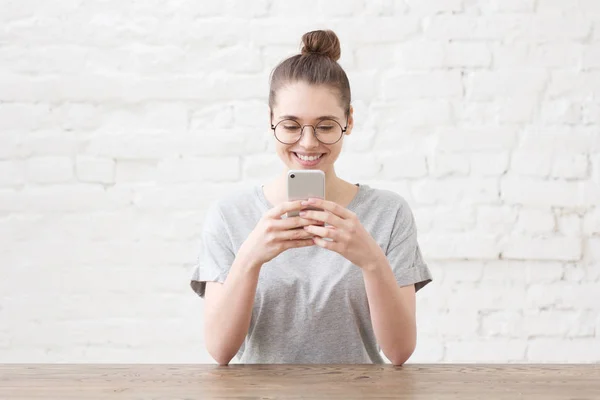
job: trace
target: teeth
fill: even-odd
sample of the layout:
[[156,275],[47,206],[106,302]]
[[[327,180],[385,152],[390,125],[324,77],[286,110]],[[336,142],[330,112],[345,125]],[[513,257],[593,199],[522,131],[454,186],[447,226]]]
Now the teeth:
[[307,161],[313,161],[318,159],[322,156],[321,155],[317,156],[304,156],[297,153],[296,153],[298,157],[302,160]]

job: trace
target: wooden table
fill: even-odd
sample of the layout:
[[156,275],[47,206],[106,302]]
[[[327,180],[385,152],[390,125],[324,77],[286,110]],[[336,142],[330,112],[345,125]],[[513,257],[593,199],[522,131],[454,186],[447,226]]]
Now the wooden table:
[[559,399],[600,400],[600,365],[451,365],[447,364],[394,366],[390,365],[253,365],[233,364],[229,366],[205,365],[70,365],[54,364],[40,365],[0,364],[0,399],[211,399],[365,399],[376,398],[399,399],[486,399]]

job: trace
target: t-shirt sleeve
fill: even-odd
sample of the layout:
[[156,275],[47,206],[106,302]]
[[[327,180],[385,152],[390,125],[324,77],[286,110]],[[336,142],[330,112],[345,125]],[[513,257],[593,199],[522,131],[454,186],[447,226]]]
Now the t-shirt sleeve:
[[424,261],[421,252],[417,239],[417,231],[414,216],[406,200],[401,197],[401,203],[395,219],[389,244],[386,255],[394,273],[398,285],[402,286],[415,285],[415,291],[419,290],[429,283],[432,279],[431,273],[427,265]]
[[200,239],[200,248],[196,263],[194,267],[190,284],[192,289],[202,298],[204,298],[206,286],[206,282],[224,282],[231,266],[235,258],[235,254],[232,248],[232,242],[222,215],[216,202],[207,211]]

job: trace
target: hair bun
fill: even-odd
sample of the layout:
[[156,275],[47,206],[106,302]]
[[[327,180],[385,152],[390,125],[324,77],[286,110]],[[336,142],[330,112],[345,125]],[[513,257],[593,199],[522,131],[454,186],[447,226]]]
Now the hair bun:
[[317,30],[315,31],[307,32],[302,37],[302,41],[303,45],[301,51],[301,55],[317,54],[326,56],[335,61],[339,60],[341,53],[340,43],[336,34],[330,30]]

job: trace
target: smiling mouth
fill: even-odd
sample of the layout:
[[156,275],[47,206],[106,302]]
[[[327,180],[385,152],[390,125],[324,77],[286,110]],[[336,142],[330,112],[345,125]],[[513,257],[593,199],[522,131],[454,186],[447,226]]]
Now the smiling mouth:
[[321,155],[315,155],[307,156],[301,155],[296,152],[293,152],[294,155],[299,159],[305,162],[314,162],[320,159],[321,159],[324,154],[324,153],[319,154]]

